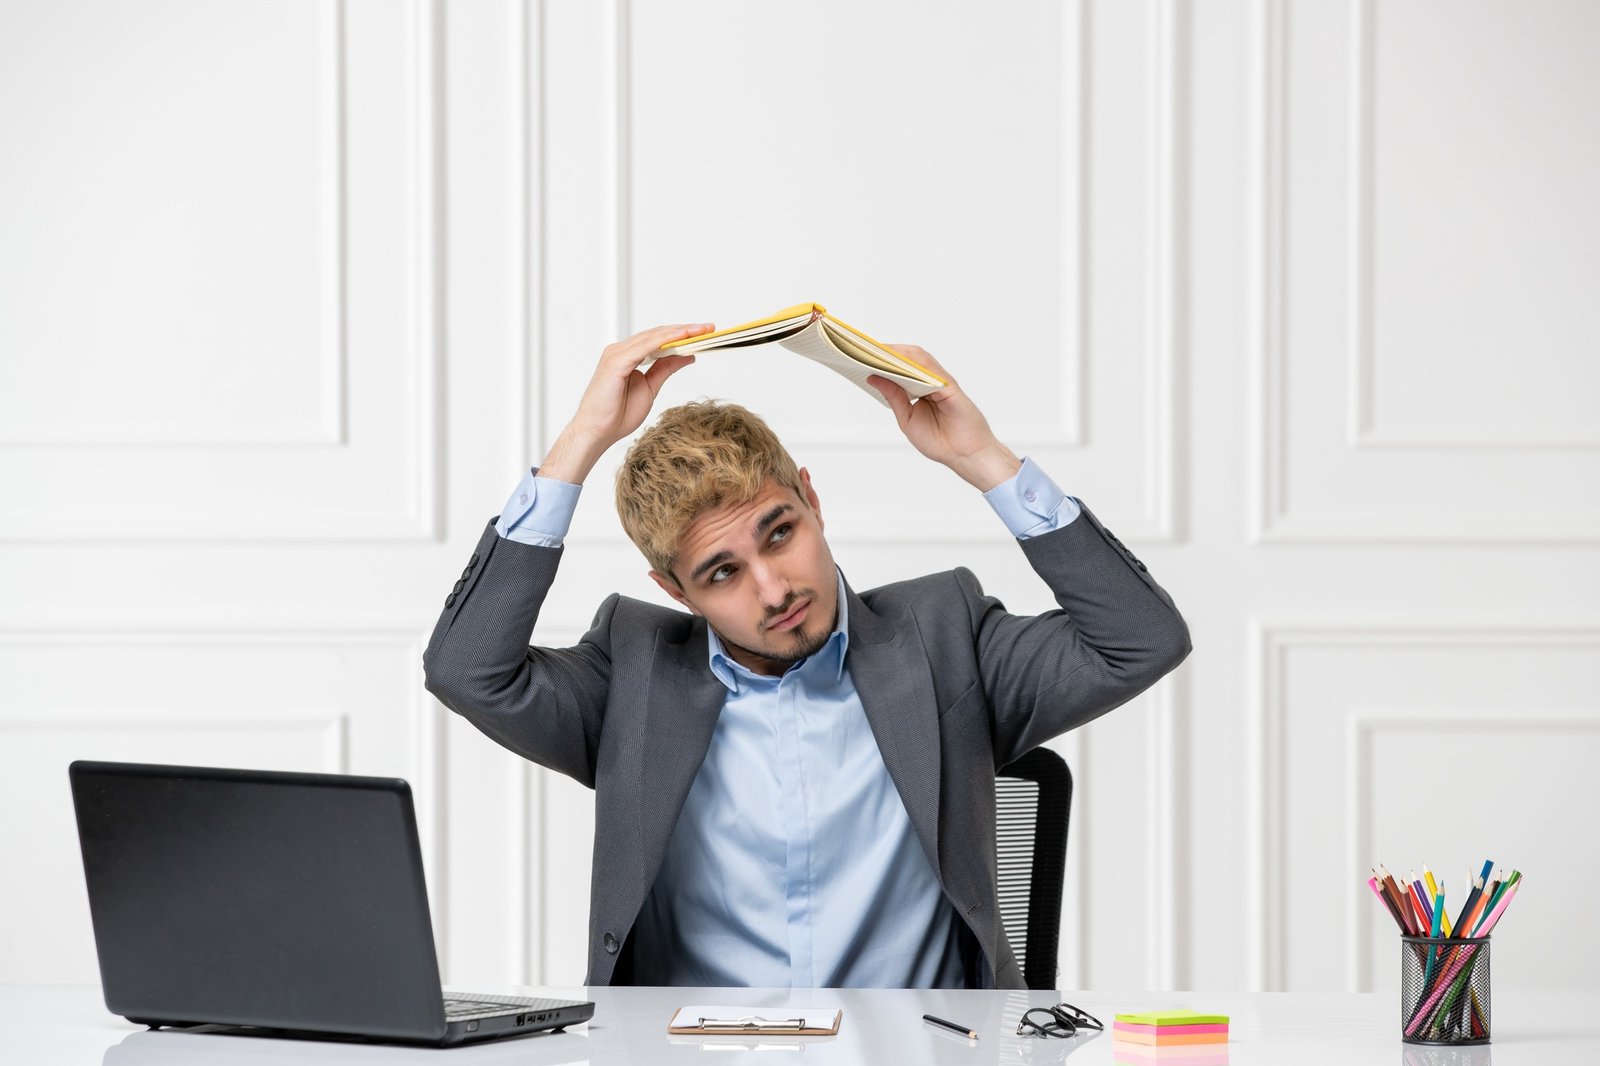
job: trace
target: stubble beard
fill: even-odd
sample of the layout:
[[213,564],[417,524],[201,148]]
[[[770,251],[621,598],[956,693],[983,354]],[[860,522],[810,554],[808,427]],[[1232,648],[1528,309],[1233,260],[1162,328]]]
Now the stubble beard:
[[[806,636],[803,622],[800,631],[782,635],[792,638],[796,643],[781,653],[746,647],[719,635],[724,642],[752,656],[781,666],[786,670],[794,664],[815,654],[825,646],[837,625],[838,607],[837,602],[833,614],[825,627],[820,627],[814,635]],[[763,627],[774,619],[782,617],[789,612],[800,599],[809,598],[813,604],[817,601],[814,590],[806,589],[791,596],[785,604],[767,613],[763,621]]]

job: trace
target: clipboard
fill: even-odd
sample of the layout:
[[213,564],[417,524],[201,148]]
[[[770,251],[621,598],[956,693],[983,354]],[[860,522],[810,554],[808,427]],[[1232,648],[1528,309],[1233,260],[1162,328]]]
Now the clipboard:
[[842,1008],[835,1007],[692,1005],[680,1008],[669,1022],[668,1033],[675,1035],[786,1035],[829,1036],[837,1034],[842,1018]]

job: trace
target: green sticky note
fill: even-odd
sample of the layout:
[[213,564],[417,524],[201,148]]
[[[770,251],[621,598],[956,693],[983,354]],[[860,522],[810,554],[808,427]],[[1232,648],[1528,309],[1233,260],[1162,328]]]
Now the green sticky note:
[[1229,1020],[1227,1015],[1207,1014],[1191,1010],[1165,1010],[1134,1014],[1117,1014],[1114,1021],[1131,1024],[1159,1026],[1209,1024],[1227,1025]]

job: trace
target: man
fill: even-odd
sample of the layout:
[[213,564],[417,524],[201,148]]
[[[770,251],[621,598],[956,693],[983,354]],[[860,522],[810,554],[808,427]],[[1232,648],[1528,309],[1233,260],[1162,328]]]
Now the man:
[[[582,483],[605,450],[641,426],[663,382],[694,359],[660,352],[663,344],[710,330],[707,325],[652,328],[607,348],[572,420],[487,530],[446,604],[424,658],[429,690],[506,748],[596,789],[588,983],[788,986],[1025,987],[997,913],[993,780],[997,767],[1134,697],[1178,664],[1190,650],[1187,628],[1166,594],[1091,513],[1001,444],[956,382],[914,403],[890,380],[871,377],[910,443],[985,493],[1063,609],[1030,619],[1009,614],[963,569],[856,593],[833,563],[816,490],[761,420],[735,405],[692,404],[670,410],[632,446],[617,478],[618,513],[660,588],[689,613],[612,595],[579,645],[564,650],[527,647]],[[895,346],[949,380],[950,376],[921,348]]]

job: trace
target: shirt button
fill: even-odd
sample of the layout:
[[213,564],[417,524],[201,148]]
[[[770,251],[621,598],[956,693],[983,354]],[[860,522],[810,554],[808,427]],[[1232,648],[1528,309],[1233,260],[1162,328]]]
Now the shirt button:
[[1036,501],[1036,491],[1029,489],[1024,492],[1024,498],[1027,502],[1032,503]]
[[528,497],[526,493],[521,493],[518,497],[518,504],[525,505],[528,501]]

